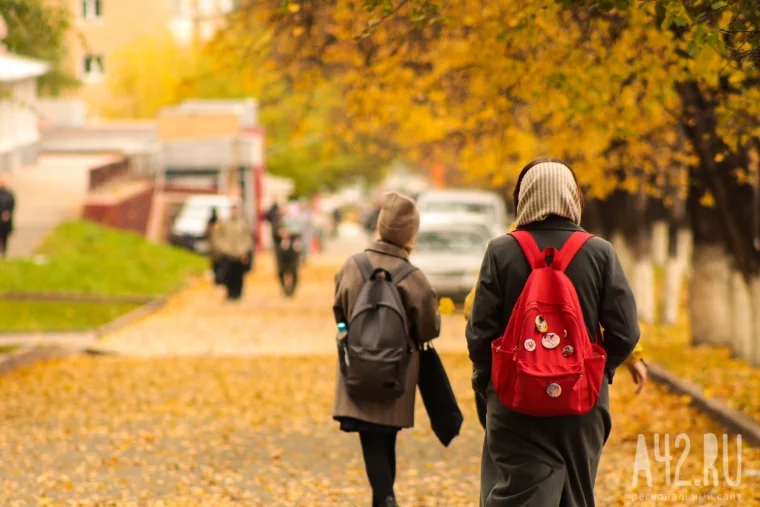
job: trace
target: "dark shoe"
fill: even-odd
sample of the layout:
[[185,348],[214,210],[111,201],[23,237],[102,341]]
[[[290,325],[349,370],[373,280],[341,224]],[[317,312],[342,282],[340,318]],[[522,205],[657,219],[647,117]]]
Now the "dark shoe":
[[380,503],[379,507],[399,507],[398,503],[397,503],[395,498],[392,496],[388,496],[384,501]]

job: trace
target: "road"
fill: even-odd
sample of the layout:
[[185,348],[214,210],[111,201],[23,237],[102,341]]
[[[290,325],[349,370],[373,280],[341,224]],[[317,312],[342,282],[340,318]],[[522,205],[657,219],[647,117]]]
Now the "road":
[[[105,338],[98,346],[120,355],[72,357],[34,365],[1,378],[0,431],[0,505],[48,505],[249,506],[369,505],[369,495],[356,436],[341,434],[330,417],[334,383],[334,328],[330,312],[334,266],[319,258],[305,271],[301,288],[293,300],[280,296],[270,261],[262,259],[248,281],[243,302],[229,303],[208,282],[198,282],[171,300],[163,310]],[[759,505],[760,479],[747,474],[741,484],[732,488],[723,481],[721,459],[717,459],[720,486],[667,486],[665,463],[655,460],[653,434],[670,435],[670,480],[702,480],[704,434],[715,433],[721,439],[722,430],[680,398],[652,385],[636,397],[626,372],[621,371],[612,387],[613,433],[606,447],[597,482],[598,506],[635,505]],[[401,506],[476,506],[479,459],[484,434],[477,421],[463,336],[464,318],[457,314],[444,317],[444,335],[437,341],[466,420],[461,433],[447,450],[432,436],[423,405],[418,401],[415,429],[400,433],[397,493]],[[744,447],[741,457],[744,471],[760,469],[760,452]],[[653,485],[648,487],[643,471],[636,486],[631,483],[636,465],[649,463]],[[645,436],[650,461],[636,458],[639,433]],[[736,446],[732,436],[728,471],[736,477]],[[675,446],[676,435],[683,433],[690,439],[689,453]]]

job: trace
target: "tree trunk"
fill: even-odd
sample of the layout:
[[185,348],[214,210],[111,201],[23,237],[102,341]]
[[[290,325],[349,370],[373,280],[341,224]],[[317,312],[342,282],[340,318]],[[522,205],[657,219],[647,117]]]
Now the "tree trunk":
[[689,264],[688,257],[692,254],[685,249],[690,248],[690,241],[684,239],[684,233],[690,236],[691,232],[687,228],[685,205],[684,200],[675,195],[670,211],[669,209],[667,259],[664,272],[663,295],[663,312],[662,319],[665,324],[672,325],[678,322],[682,300],[683,281]]
[[[760,272],[760,258],[754,241],[756,235],[752,228],[755,221],[753,202],[757,207],[760,189],[748,183],[748,178],[737,179],[737,169],[748,169],[750,165],[750,154],[749,145],[733,148],[727,145],[717,131],[718,123],[716,107],[733,86],[723,77],[717,86],[706,90],[694,81],[679,82],[676,87],[682,102],[683,110],[682,127],[700,161],[690,172],[690,213],[694,234],[694,279],[691,293],[698,294],[706,289],[703,282],[698,280],[704,268],[700,265],[703,254],[698,254],[706,243],[721,244],[723,255],[730,256],[732,271],[738,271],[749,288],[751,304],[746,308],[752,315],[753,325],[745,331],[755,337],[760,331],[760,305],[756,296],[755,282]],[[715,207],[707,213],[699,210],[698,199],[705,193],[705,189],[709,189]],[[722,292],[716,286],[716,294],[711,297],[716,305],[724,306],[725,300]],[[692,319],[705,318],[697,315],[699,311],[710,311],[698,306],[693,309]],[[703,330],[694,328],[695,340],[704,340]],[[715,250],[714,256],[721,255]]]
[[733,272],[730,266],[730,258],[724,246],[719,243],[696,243],[694,250],[694,273],[690,293],[691,326],[692,330],[692,343],[697,344],[728,345],[731,343],[733,330],[730,324],[732,318],[730,290],[730,284]]
[[664,266],[668,260],[669,242],[669,223],[665,220],[656,220],[652,226],[652,241],[651,239],[652,262],[657,266]]
[[752,365],[760,367],[760,335],[757,330],[760,330],[760,276],[756,276],[751,281],[749,286],[752,308],[752,328],[750,344],[748,354],[746,358]]
[[662,322],[668,325],[675,325],[678,321],[680,312],[683,277],[684,269],[676,257],[669,256],[664,270],[663,293],[663,309]]
[[731,322],[732,317],[730,289],[733,270],[730,256],[725,246],[721,229],[721,222],[714,209],[705,207],[700,202],[705,192],[698,168],[692,168],[690,172],[690,186],[687,207],[694,237],[693,254],[693,276],[690,289],[690,306],[692,337],[693,344],[727,345],[731,342],[733,333]]
[[743,358],[747,358],[751,355],[752,343],[754,336],[752,330],[754,325],[754,321],[752,309],[752,298],[749,287],[741,273],[736,270],[732,276],[730,289],[731,299],[731,310],[733,314],[731,321],[731,325],[733,332],[733,350],[736,355]]
[[634,264],[634,254],[632,247],[635,242],[636,222],[634,217],[633,198],[628,191],[616,190],[603,201],[598,201],[598,225],[612,245],[618,256],[626,276],[631,280]]
[[634,229],[633,264],[631,273],[632,277],[631,283],[637,306],[639,318],[644,323],[653,323],[656,315],[655,284],[654,265],[652,261],[652,232],[646,219],[647,196],[642,192],[635,197],[634,206],[636,222]]
[[684,276],[690,279],[692,275],[693,261],[693,234],[691,229],[687,227],[683,227],[677,233],[677,252],[676,254],[678,263],[682,266]]
[[582,227],[589,232],[602,237],[606,237],[607,235],[601,215],[601,209],[603,206],[603,201],[596,199],[588,199],[585,204],[582,215]]

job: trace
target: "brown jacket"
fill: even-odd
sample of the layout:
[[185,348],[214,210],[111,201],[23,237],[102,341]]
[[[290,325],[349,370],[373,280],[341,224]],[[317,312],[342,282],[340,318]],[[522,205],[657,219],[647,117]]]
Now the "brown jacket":
[[[415,350],[409,366],[405,394],[393,403],[385,403],[357,402],[349,397],[339,366],[336,366],[337,378],[333,417],[349,417],[376,424],[405,428],[413,428],[416,390],[419,371],[419,353]],[[407,314],[410,326],[410,336],[420,344],[440,336],[440,316],[438,309],[437,296],[422,271],[415,271],[399,284],[398,288]],[[353,259],[349,258],[335,277],[336,286],[335,301],[333,306],[336,322],[343,321],[348,322],[355,302],[365,282]],[[403,262],[408,260],[408,255],[402,248],[378,240],[367,251],[373,266],[392,271]]]

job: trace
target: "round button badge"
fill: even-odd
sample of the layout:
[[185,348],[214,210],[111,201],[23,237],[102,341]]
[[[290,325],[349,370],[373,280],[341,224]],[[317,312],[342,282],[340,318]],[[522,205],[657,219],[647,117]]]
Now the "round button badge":
[[554,398],[556,398],[560,396],[562,391],[561,386],[555,383],[553,383],[548,386],[546,391],[549,397]]
[[548,325],[546,321],[541,315],[537,316],[535,320],[535,324],[537,329],[540,333],[546,333],[548,330]]
[[563,348],[562,353],[564,357],[568,357],[572,355],[574,353],[574,349],[573,347],[568,345]]
[[542,344],[545,348],[549,349],[553,349],[557,347],[560,342],[560,338],[557,334],[553,333],[548,333],[543,336],[542,340]]
[[525,350],[530,351],[534,351],[536,347],[536,342],[532,339],[529,339],[525,340],[524,345]]

